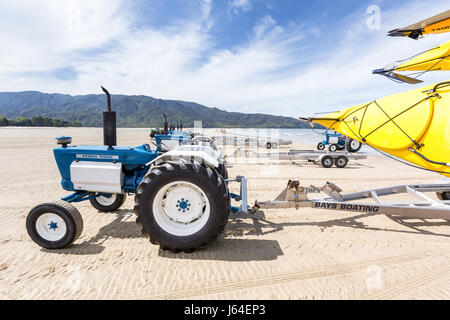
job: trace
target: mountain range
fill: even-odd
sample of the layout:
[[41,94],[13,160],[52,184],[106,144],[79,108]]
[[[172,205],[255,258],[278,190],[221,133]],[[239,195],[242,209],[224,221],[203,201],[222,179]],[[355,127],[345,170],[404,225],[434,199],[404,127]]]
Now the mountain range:
[[[160,127],[163,123],[163,112],[167,115],[169,122],[175,123],[182,119],[184,127],[193,127],[195,121],[202,121],[202,127],[208,127],[227,128],[231,127],[248,128],[307,128],[306,124],[294,118],[264,114],[251,114],[236,112],[231,112],[209,107],[192,102],[158,99],[149,96],[139,95],[111,95],[113,110],[117,111],[117,127]],[[102,126],[102,113],[106,108],[106,96],[102,94],[79,95],[75,96],[64,94],[49,94],[36,91],[26,91],[24,92],[0,92],[0,116],[8,118],[22,117],[31,118],[35,116],[39,116],[75,122],[79,122],[84,126],[91,126],[95,127]]]

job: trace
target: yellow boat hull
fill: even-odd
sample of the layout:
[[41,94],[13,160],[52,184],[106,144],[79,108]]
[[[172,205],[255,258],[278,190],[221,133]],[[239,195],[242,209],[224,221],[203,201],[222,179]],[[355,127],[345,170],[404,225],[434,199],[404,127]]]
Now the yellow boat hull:
[[450,81],[448,81],[402,93],[396,94],[367,103],[363,104],[317,118],[308,119],[349,137],[360,141],[374,148],[421,167],[450,177]]

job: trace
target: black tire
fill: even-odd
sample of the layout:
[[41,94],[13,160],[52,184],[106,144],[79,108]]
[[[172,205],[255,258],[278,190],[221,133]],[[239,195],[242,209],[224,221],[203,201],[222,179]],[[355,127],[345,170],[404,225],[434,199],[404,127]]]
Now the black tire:
[[272,144],[269,142],[267,142],[266,145],[266,149],[271,149],[272,148]]
[[[33,208],[29,213],[26,220],[26,228],[29,235],[34,242],[40,246],[47,249],[62,249],[70,246],[74,241],[78,239],[82,232],[83,228],[83,221],[80,213],[74,206],[67,202],[60,200],[51,202],[41,204]],[[60,239],[53,241],[46,239],[42,236],[39,233],[37,224],[38,220],[42,215],[49,213],[59,216],[63,220],[66,227],[66,231]],[[59,227],[55,222],[55,229]]]
[[224,179],[228,179],[229,176],[228,173],[227,169],[224,163],[220,163],[217,169],[217,171],[223,178]]
[[320,150],[324,150],[325,149],[325,145],[321,142],[317,145],[317,149]]
[[330,156],[325,156],[321,158],[321,163],[324,168],[331,168],[333,164],[333,158]]
[[329,147],[329,151],[332,152],[336,152],[339,148],[340,147],[336,144],[331,144]]
[[362,143],[358,141],[347,137],[345,141],[345,150],[351,153],[355,153],[359,151],[361,149],[362,145]]
[[[137,190],[134,211],[137,216],[137,222],[142,228],[142,233],[150,238],[152,244],[159,245],[161,249],[170,251],[176,253],[182,251],[189,253],[199,249],[207,248],[223,231],[227,223],[231,207],[228,189],[222,176],[214,169],[194,161],[190,162],[181,160],[179,161],[172,161],[156,166],[149,171],[142,181]],[[158,193],[163,188],[169,184],[177,181],[188,182],[201,189],[206,196],[210,207],[210,214],[204,226],[199,230],[192,234],[182,236],[173,234],[166,231],[157,222],[153,208],[153,204]]]
[[437,192],[436,194],[438,198],[438,199],[443,200],[450,200],[450,191],[445,191],[447,192]]
[[[105,203],[101,203],[101,198],[94,198],[90,199],[90,202],[93,207],[102,212],[112,212],[118,210],[124,203],[126,199],[126,194],[112,194],[111,197],[115,197],[115,200],[110,204],[106,205]],[[98,197],[102,197],[109,198],[105,196],[100,196]]]
[[344,156],[338,156],[334,161],[336,167],[339,168],[345,168],[347,166],[348,162],[348,158]]

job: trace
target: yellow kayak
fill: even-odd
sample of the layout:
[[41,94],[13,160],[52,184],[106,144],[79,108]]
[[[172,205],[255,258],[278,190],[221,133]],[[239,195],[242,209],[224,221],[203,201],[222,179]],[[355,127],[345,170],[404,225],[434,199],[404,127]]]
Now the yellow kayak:
[[450,10],[446,11],[432,17],[413,24],[403,28],[399,28],[388,32],[388,36],[396,36],[409,37],[417,40],[421,36],[428,34],[436,34],[441,33],[450,32]]
[[446,71],[450,70],[450,40],[444,43],[414,57],[403,62],[399,62],[397,65],[375,70],[372,72],[375,74],[380,74],[388,77],[397,80],[414,84],[422,81],[403,75],[398,74],[395,72],[414,71],[423,71],[418,75],[430,71],[437,71],[439,70]]
[[402,63],[395,68],[396,71],[423,71],[450,70],[450,41],[448,41],[412,58],[407,61]]
[[376,149],[421,167],[450,177],[450,81],[447,81],[406,92],[396,94],[340,111],[328,114],[324,116],[309,118],[301,118],[324,126],[332,130],[339,132],[348,137],[362,142]]

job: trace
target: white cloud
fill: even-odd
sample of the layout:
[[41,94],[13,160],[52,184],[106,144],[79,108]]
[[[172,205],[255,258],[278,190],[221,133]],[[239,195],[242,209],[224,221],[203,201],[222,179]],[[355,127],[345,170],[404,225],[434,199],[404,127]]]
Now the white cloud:
[[[370,74],[372,70],[398,59],[407,57],[445,41],[441,36],[429,36],[418,41],[387,37],[385,32],[396,27],[406,25],[445,10],[445,4],[429,6],[421,0],[397,11],[382,11],[382,30],[367,30],[365,11],[355,12],[346,19],[347,24],[339,30],[332,30],[334,40],[331,47],[323,46],[323,40],[331,30],[319,30],[316,26],[290,25],[282,27],[271,15],[261,17],[249,31],[247,43],[225,49],[216,49],[215,39],[211,34],[211,27],[215,22],[211,15],[213,2],[206,0],[200,6],[201,15],[173,26],[161,29],[148,27],[136,29],[132,24],[133,16],[123,1],[72,1],[70,5],[58,0],[32,1],[17,0],[13,2],[0,1],[0,39],[7,49],[0,51],[0,91],[36,90],[76,94],[99,93],[99,84],[105,85],[112,93],[150,95],[156,97],[188,100],[233,111],[260,112],[297,116],[318,111],[334,110],[340,107],[361,103],[390,93],[409,90],[413,87],[393,83],[384,78]],[[56,70],[70,68],[79,75],[75,79],[63,81],[53,76]],[[437,72],[424,78],[430,81],[442,79],[444,73]]]
[[237,12],[242,11],[246,12],[251,10],[252,8],[252,4],[251,6],[250,0],[233,0],[229,2],[229,5],[231,9],[234,13],[239,13]]
[[118,0],[108,1],[109,0],[91,1],[76,0],[69,2],[54,0],[32,1],[17,0],[13,1],[1,1],[0,6],[0,39],[2,46],[0,53],[0,72],[41,71],[66,66],[71,63],[71,56],[78,50],[87,50],[96,48],[124,34],[128,27],[126,20],[126,15],[117,14],[121,4]]

